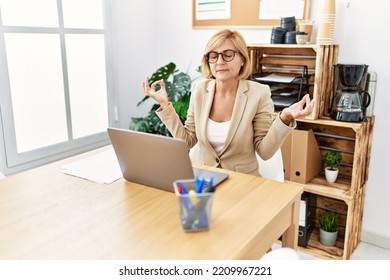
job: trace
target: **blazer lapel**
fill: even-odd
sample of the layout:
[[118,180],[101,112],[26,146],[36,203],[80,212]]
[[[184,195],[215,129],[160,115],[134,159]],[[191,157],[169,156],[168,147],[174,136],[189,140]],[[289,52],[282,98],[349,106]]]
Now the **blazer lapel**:
[[246,92],[248,91],[248,87],[247,86],[246,81],[240,80],[239,83],[233,111],[232,114],[231,122],[227,137],[223,148],[221,152],[221,154],[225,151],[231,142],[237,130],[243,115],[247,102],[248,96],[247,98]]
[[214,153],[215,156],[217,156],[216,152],[210,144],[207,139],[207,126],[210,113],[212,104],[213,102],[215,91],[215,80],[211,80],[208,84],[207,88],[207,92],[203,96],[201,113],[200,120],[202,135],[204,135],[204,140],[207,144],[207,149],[208,147],[209,152]]
[[215,91],[215,81],[211,80],[207,87],[207,92],[203,96],[201,113],[200,122],[203,135],[206,135],[207,124],[211,109],[212,104],[213,102]]

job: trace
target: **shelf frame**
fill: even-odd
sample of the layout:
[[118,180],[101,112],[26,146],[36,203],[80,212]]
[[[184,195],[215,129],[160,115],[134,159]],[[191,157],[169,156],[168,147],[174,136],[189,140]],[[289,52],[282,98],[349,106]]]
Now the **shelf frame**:
[[304,119],[297,119],[297,129],[311,129],[315,128],[314,133],[315,137],[323,137],[325,133],[320,132],[316,134],[317,127],[322,127],[326,130],[334,130],[338,132],[342,131],[345,134],[334,134],[332,140],[332,134],[329,135],[329,145],[337,145],[341,141],[351,141],[350,146],[353,146],[352,159],[351,174],[342,175],[335,183],[328,183],[325,179],[323,172],[311,179],[308,183],[304,184],[289,182],[301,185],[304,189],[304,191],[315,195],[321,199],[328,199],[335,200],[336,204],[346,206],[346,220],[344,230],[344,235],[339,236],[335,247],[327,247],[320,244],[318,240],[318,229],[313,226],[309,236],[307,247],[299,247],[300,251],[325,259],[341,259],[345,260],[349,259],[359,243],[361,239],[362,220],[364,204],[364,197],[368,175],[368,170],[372,141],[372,134],[375,117],[370,117],[359,123],[342,122],[330,119],[318,119],[314,120]]
[[307,65],[309,77],[309,93],[311,98],[315,100],[315,105],[312,114],[306,118],[311,119],[315,119],[330,116],[330,110],[333,99],[333,85],[334,65],[337,64],[339,48],[338,44],[324,45],[308,44],[304,45],[290,44],[249,44],[248,47],[252,68],[252,73],[256,73],[258,65],[262,63],[288,64],[297,65]]

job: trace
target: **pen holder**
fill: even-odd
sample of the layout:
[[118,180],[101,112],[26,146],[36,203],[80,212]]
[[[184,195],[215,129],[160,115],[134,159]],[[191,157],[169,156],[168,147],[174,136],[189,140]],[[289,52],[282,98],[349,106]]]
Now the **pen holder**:
[[[178,200],[180,218],[183,229],[186,232],[203,231],[209,229],[211,220],[211,212],[214,195],[214,191],[210,192],[204,192],[198,193],[196,192],[197,186],[195,178],[188,180],[180,180],[173,182],[174,190]],[[203,189],[207,189],[209,181],[205,180],[203,184]],[[186,190],[183,194],[179,190],[179,188],[183,188]]]

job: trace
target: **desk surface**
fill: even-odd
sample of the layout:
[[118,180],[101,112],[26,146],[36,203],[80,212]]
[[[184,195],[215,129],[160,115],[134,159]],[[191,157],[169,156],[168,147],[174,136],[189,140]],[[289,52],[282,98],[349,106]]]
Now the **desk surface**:
[[229,171],[230,177],[217,188],[212,209],[211,227],[209,231],[185,233],[181,227],[175,194],[154,189],[120,179],[109,185],[99,184],[65,174],[59,170],[62,165],[106,149],[107,147],[8,177],[0,181],[0,259],[240,259],[259,259],[282,234],[283,246],[296,247],[297,242],[299,202],[303,189],[297,185],[272,181],[258,177]]

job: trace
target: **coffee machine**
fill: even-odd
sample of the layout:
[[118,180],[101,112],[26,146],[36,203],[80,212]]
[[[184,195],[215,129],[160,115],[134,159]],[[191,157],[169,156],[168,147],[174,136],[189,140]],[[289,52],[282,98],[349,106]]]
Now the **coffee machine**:
[[368,65],[362,64],[338,64],[334,66],[334,81],[333,100],[331,112],[331,117],[336,120],[341,121],[354,122],[358,122],[362,121],[365,113],[365,109],[369,106],[371,99],[369,93],[365,91],[365,87],[367,76]]

